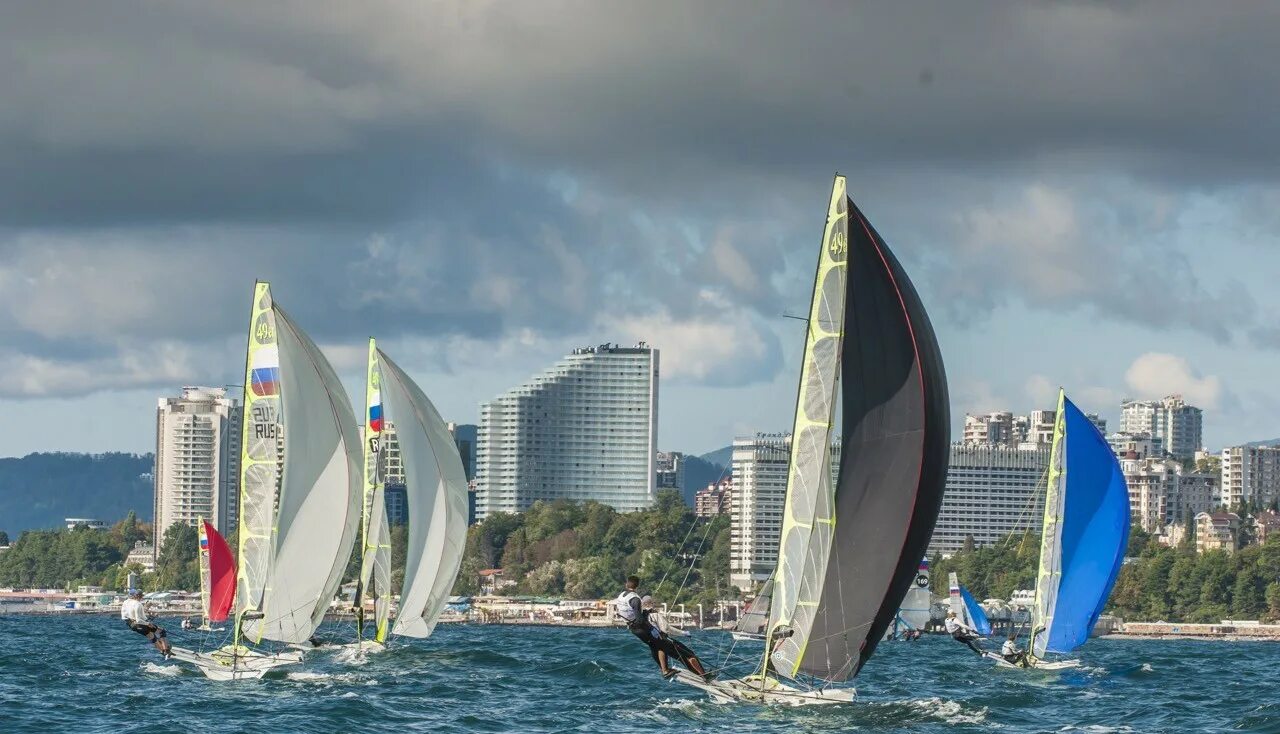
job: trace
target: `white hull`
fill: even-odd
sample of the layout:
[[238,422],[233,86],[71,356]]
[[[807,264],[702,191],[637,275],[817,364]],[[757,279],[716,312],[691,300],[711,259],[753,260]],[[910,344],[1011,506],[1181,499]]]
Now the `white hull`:
[[278,667],[300,663],[302,659],[301,653],[280,653],[269,655],[249,650],[234,656],[229,650],[222,649],[207,653],[174,646],[171,650],[171,658],[180,662],[191,664],[211,680],[222,681],[260,679],[269,671]]
[[764,636],[759,634],[755,634],[743,632],[732,632],[731,635],[733,640],[737,641],[760,642],[764,642]]
[[750,676],[746,678],[707,682],[698,676],[683,670],[677,670],[673,680],[706,692],[712,701],[719,703],[755,703],[759,704],[797,706],[843,704],[852,703],[856,698],[856,691],[850,688],[806,690],[789,686],[773,678]]
[[1027,667],[1016,665],[1007,661],[1001,656],[995,653],[989,652],[983,656],[996,663],[997,667],[1020,670],[1054,671],[1078,668],[1083,662],[1075,659],[1056,661],[1034,660],[1032,665]]

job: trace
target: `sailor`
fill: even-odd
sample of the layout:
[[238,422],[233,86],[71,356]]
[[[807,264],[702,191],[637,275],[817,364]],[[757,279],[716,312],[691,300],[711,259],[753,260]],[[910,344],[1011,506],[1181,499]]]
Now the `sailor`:
[[975,631],[967,627],[959,621],[954,611],[949,611],[946,618],[944,625],[946,632],[952,636],[955,640],[967,646],[980,656],[985,653],[976,641],[981,638]]
[[697,658],[689,648],[673,640],[656,625],[665,624],[665,620],[660,616],[652,621],[653,609],[645,609],[643,599],[638,590],[639,580],[637,576],[632,575],[627,578],[624,590],[614,601],[614,606],[619,617],[626,623],[628,630],[648,647],[664,678],[669,679],[676,674],[670,663],[670,658],[674,656],[693,672],[710,680]]
[[1027,652],[1019,649],[1016,643],[1017,636],[1017,632],[1011,632],[1002,646],[1001,651],[1001,656],[1008,662],[1023,667],[1028,667]]
[[678,636],[689,636],[688,632],[671,625],[664,614],[656,609],[656,605],[651,596],[645,595],[642,599],[642,615],[650,626],[650,639],[655,640],[657,644],[646,641],[663,672],[664,677],[670,678],[674,673],[670,665],[672,657],[676,658],[688,669],[708,682],[714,679],[715,675],[707,672],[694,652],[686,645],[673,637]]
[[121,609],[121,618],[130,629],[144,636],[153,643],[157,650],[167,657],[170,653],[170,647],[165,630],[154,623],[148,617],[142,601],[142,591],[134,588],[130,593],[130,597],[123,602]]

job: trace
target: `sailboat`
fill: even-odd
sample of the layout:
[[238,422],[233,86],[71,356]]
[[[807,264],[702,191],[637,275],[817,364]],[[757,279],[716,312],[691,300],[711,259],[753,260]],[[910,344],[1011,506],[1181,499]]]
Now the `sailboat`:
[[[459,451],[443,419],[419,386],[370,339],[369,343],[366,393],[361,574],[356,593],[358,647],[370,644],[364,640],[363,597],[374,598],[372,644],[384,644],[390,634],[419,638],[430,636],[443,610],[460,568],[466,541],[468,486]],[[409,522],[403,585],[394,622],[389,618],[392,598],[388,519],[385,506],[384,435],[394,429],[403,467]]]
[[292,645],[310,640],[329,608],[354,545],[360,514],[359,440],[350,403],[333,368],[317,347],[272,299],[269,283],[256,283],[247,350],[238,524],[239,544],[235,598],[235,623],[232,643],[209,653],[173,648],[173,658],[195,665],[207,677],[217,680],[259,678],[273,668],[302,661],[300,651],[263,651],[265,640]]
[[949,594],[950,610],[956,613],[958,621],[966,627],[985,637],[992,633],[992,626],[984,611],[966,588],[961,585],[955,572],[949,572]]
[[929,586],[930,576],[928,558],[920,560],[915,579],[905,596],[899,611],[886,634],[886,639],[894,639],[908,632],[921,632],[931,622],[932,596]]
[[[715,700],[807,705],[849,703],[857,696],[851,687],[839,686],[857,675],[885,634],[916,575],[941,506],[948,458],[950,423],[946,380],[939,348],[926,312],[906,273],[846,192],[845,177],[836,175],[830,198],[808,321],[795,416],[781,538],[762,658],[757,672],[744,678],[709,682],[682,670],[674,679],[705,691]],[[838,478],[833,479],[830,466],[838,396],[841,416]]]
[[770,578],[765,581],[757,595],[737,622],[731,634],[733,639],[739,641],[763,641],[765,637],[764,632],[767,626],[773,590],[773,580]]
[[236,570],[234,557],[227,543],[212,525],[201,517],[197,520],[198,532],[198,555],[200,568],[202,623],[196,629],[202,631],[220,631],[221,627],[214,629],[211,624],[226,621],[233,604],[236,584]]
[[[1044,670],[1078,667],[1080,660],[1046,660],[1047,653],[1067,654],[1084,644],[1101,614],[1117,578],[1126,551],[1130,527],[1129,492],[1118,460],[1094,423],[1060,390],[1051,450],[1038,572],[1032,615],[1027,667]],[[1015,667],[997,657],[998,666]]]

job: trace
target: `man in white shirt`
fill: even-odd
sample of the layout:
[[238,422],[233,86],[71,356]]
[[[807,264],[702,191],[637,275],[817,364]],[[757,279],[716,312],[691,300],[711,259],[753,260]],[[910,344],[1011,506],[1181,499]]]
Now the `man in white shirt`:
[[1025,651],[1019,649],[1016,643],[1017,634],[1014,632],[1009,634],[1001,649],[1001,655],[1007,662],[1024,667],[1028,666],[1027,656]]
[[709,681],[714,677],[708,674],[692,650],[669,637],[660,626],[667,625],[661,615],[654,619],[652,599],[647,596],[642,597],[638,591],[639,578],[633,575],[628,577],[624,591],[613,601],[617,614],[627,624],[628,630],[648,647],[664,678],[671,678],[676,672],[670,665],[673,657],[679,660],[691,671]]
[[947,615],[944,625],[946,632],[952,636],[955,640],[966,645],[976,653],[981,656],[985,653],[976,641],[981,638],[976,632],[967,627],[959,621],[955,612],[950,610]]
[[156,649],[167,657],[170,651],[170,645],[167,640],[167,634],[165,630],[152,622],[148,617],[142,601],[142,590],[132,590],[129,596],[121,606],[121,618],[130,629],[142,635],[152,642]]

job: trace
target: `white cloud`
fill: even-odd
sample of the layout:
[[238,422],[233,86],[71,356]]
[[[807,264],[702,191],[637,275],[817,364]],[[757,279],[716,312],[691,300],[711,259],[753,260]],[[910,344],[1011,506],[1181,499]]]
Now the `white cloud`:
[[1135,393],[1134,397],[1142,399],[1156,399],[1167,395],[1180,394],[1189,403],[1206,409],[1218,408],[1224,392],[1220,379],[1216,376],[1200,376],[1185,358],[1167,353],[1151,352],[1138,356],[1125,373],[1126,384]]

